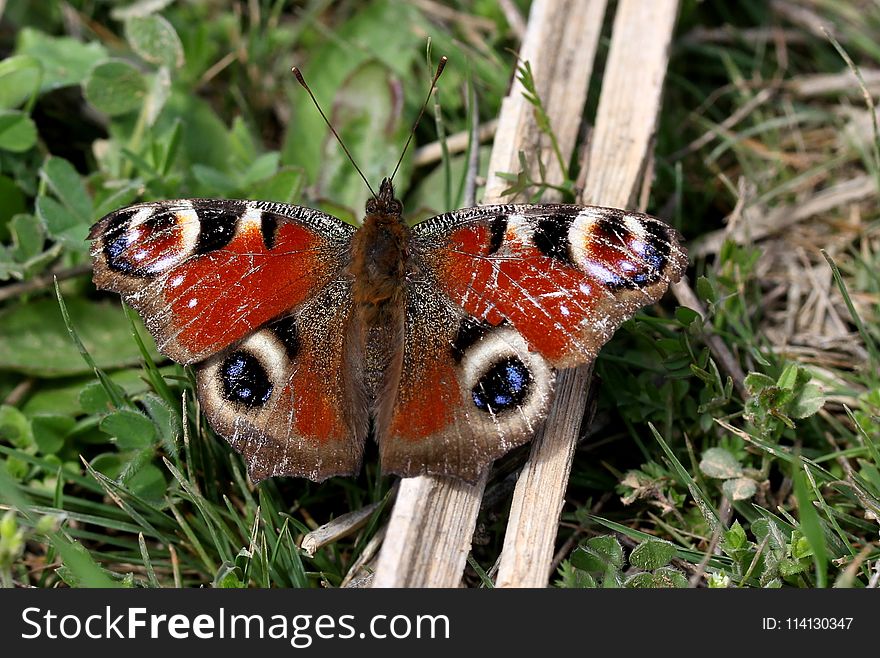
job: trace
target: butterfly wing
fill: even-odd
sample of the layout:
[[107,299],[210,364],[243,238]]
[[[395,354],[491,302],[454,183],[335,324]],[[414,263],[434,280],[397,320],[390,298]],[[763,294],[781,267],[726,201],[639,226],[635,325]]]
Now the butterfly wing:
[[200,402],[212,426],[245,456],[251,476],[256,480],[272,475],[301,475],[317,480],[358,470],[368,425],[355,370],[347,368],[347,332],[352,306],[349,283],[343,273],[354,228],[324,213],[303,207],[265,202],[197,199],[139,204],[114,212],[95,224],[90,234],[96,286],[117,292],[142,315],[161,352],[182,364],[195,364]]
[[520,334],[508,322],[493,326],[469,316],[428,278],[410,284],[407,293],[401,376],[396,395],[389,396],[389,421],[383,424],[381,414],[375,424],[383,470],[407,477],[426,473],[450,475],[474,482],[484,466],[512,448],[529,440],[547,413],[552,397],[556,370],[539,354],[531,352]]
[[570,367],[591,361],[621,323],[633,315],[636,310],[659,299],[671,283],[679,279],[688,261],[675,231],[651,216],[609,208],[564,205],[510,205],[478,207],[436,217],[414,227],[414,253],[426,269],[431,271],[440,289],[467,313],[494,326],[508,320],[524,338],[531,350],[539,352],[556,367]]
[[278,475],[302,476],[318,482],[334,475],[350,475],[359,472],[365,440],[369,430],[369,417],[363,398],[361,372],[350,352],[352,345],[348,333],[351,322],[352,304],[350,283],[341,279],[330,283],[290,314],[271,322],[220,353],[195,366],[198,396],[210,425],[246,457],[250,477],[255,481]]
[[475,478],[480,469],[512,447],[528,440],[546,415],[553,393],[554,369],[590,362],[617,328],[639,308],[657,300],[682,273],[688,260],[674,230],[650,216],[613,209],[564,205],[503,205],[472,208],[436,217],[414,226],[412,252],[416,272],[409,284],[403,374],[390,419],[380,438],[384,469],[408,475],[425,472]]
[[200,361],[246,336],[250,331],[310,298],[337,276],[344,263],[354,228],[331,216],[308,208],[267,202],[195,199],[145,203],[124,208],[103,218],[91,230],[95,285],[120,293],[125,301],[141,313],[161,352],[184,365]]

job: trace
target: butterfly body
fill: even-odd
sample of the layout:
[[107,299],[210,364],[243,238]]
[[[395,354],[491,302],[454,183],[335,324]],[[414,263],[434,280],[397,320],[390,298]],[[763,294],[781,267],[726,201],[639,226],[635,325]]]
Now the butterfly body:
[[245,456],[252,479],[294,474],[317,480],[358,471],[365,441],[370,433],[378,441],[383,471],[408,476],[434,472],[471,480],[492,460],[531,437],[550,409],[557,370],[591,361],[619,324],[643,305],[655,301],[682,272],[687,260],[674,231],[652,217],[613,209],[567,205],[495,205],[458,210],[408,227],[387,178],[357,229],[323,213],[303,207],[254,201],[186,200],[140,204],[111,213],[91,229],[96,285],[116,291],[142,314],[161,351],[178,362],[194,365],[199,399],[211,425]]
[[391,183],[386,179],[383,183],[378,197],[370,202],[363,224],[352,237],[350,273],[353,283],[353,300],[358,310],[360,318],[365,327],[387,326],[402,318],[401,314],[409,266],[409,246],[411,239],[411,229],[404,223],[401,204],[394,198]]

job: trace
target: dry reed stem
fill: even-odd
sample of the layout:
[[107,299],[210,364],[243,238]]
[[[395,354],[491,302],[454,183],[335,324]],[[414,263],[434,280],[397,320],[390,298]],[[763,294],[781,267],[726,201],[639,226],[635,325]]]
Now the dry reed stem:
[[[628,206],[633,199],[648,160],[658,116],[663,82],[678,5],[677,0],[658,0],[649,4],[638,0],[621,0],[617,9],[595,127],[587,154],[587,172],[584,189],[585,202],[603,205]],[[530,458],[521,474],[515,490],[497,578],[497,586],[535,587],[546,586],[553,557],[553,547],[592,371],[592,365],[561,373],[557,382],[557,401],[545,426],[533,442]]]
[[[449,478],[427,477],[408,478],[402,482],[379,559],[373,583],[374,587],[450,587],[458,584],[464,569],[488,472],[473,486]],[[586,52],[574,46],[582,43],[583,32],[601,23],[605,0],[536,0],[532,6],[520,58],[530,63],[542,98],[563,153],[571,153],[576,140],[586,86],[579,101],[572,101],[553,80],[562,77],[588,80],[592,61],[584,61]],[[489,166],[490,176],[483,201],[487,203],[499,200],[507,184],[495,172],[516,172],[519,167],[519,150],[532,152],[537,144],[541,145],[543,161],[548,164],[548,180],[559,181],[561,176],[548,139],[540,134],[534,121],[533,108],[521,102],[522,90],[519,82],[514,82],[511,92],[504,101]]]

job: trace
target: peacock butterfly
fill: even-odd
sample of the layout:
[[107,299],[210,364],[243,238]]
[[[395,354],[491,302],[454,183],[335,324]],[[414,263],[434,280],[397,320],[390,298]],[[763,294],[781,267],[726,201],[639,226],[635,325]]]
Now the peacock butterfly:
[[382,470],[404,476],[439,473],[473,481],[488,463],[529,439],[549,411],[557,370],[590,362],[619,325],[641,307],[657,300],[682,273],[688,260],[675,231],[648,215],[609,208],[572,205],[488,205],[457,210],[408,226],[388,177],[367,204],[365,219],[359,229],[315,209],[265,201],[201,199],[149,202],[126,207],[104,217],[90,229],[95,285],[118,293],[141,314],[161,353],[195,370],[198,398],[211,426],[245,457],[252,480],[281,475],[303,476],[315,481],[358,472],[367,435],[378,441]]

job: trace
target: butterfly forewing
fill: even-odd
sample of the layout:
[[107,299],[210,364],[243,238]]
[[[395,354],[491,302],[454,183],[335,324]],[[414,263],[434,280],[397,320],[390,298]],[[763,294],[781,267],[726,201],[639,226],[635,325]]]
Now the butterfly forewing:
[[264,202],[196,199],[138,204],[110,214],[94,226],[89,237],[93,240],[94,280],[99,287],[121,293],[125,301],[141,313],[161,352],[184,364],[200,361],[237,341],[256,328],[309,299],[340,273],[354,228],[333,217],[308,208]]
[[570,205],[502,205],[472,208],[432,218],[413,228],[413,252],[434,278],[438,287],[467,313],[494,326],[508,320],[523,336],[531,349],[538,351],[556,367],[569,367],[592,360],[617,327],[641,307],[658,300],[671,282],[678,280],[688,260],[674,230],[650,216],[608,208]]

